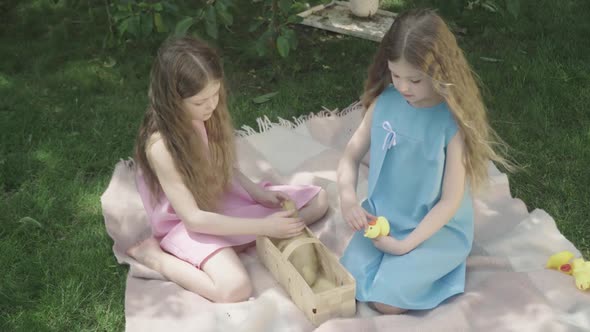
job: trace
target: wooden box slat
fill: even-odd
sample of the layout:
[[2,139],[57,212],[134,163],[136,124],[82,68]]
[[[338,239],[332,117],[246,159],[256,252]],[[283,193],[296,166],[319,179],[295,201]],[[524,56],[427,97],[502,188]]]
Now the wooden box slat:
[[[305,281],[288,259],[279,250],[274,241],[267,237],[259,236],[256,241],[258,255],[265,266],[286,291],[299,309],[303,311],[310,321],[317,326],[331,318],[355,316],[356,310],[355,293],[356,285],[354,279],[338,260],[318,239],[316,243],[301,244],[314,246],[319,261],[318,280],[322,278],[330,283],[323,283],[332,286],[316,292]],[[307,236],[316,239],[315,235],[306,226],[305,231]]]

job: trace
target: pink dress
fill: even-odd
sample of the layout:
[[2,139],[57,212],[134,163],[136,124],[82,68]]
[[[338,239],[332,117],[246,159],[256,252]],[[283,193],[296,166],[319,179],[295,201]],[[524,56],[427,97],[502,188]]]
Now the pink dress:
[[[141,171],[137,171],[136,179],[137,187],[148,216],[151,226],[153,236],[160,241],[160,245],[163,250],[199,268],[214,254],[222,248],[244,244],[255,240],[255,235],[220,236],[188,231],[184,224],[176,214],[167,197],[162,193],[157,203],[153,204],[150,191],[145,182]],[[220,213],[228,216],[246,218],[262,218],[280,210],[265,207],[254,201],[248,193],[238,182],[233,180],[231,189],[224,193],[222,199]],[[321,188],[316,186],[306,185],[277,185],[273,186],[268,183],[264,183],[260,185],[268,190],[282,191],[294,200],[298,209],[304,206],[315,197]],[[207,143],[207,136],[203,122],[194,124]]]

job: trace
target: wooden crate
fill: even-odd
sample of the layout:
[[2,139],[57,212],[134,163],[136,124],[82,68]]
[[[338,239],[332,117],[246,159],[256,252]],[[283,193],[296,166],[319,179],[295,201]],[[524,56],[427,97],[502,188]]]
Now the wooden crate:
[[[258,255],[266,267],[288,293],[293,301],[304,313],[312,323],[316,326],[334,317],[347,317],[354,316],[356,312],[355,291],[356,286],[354,278],[340,263],[336,257],[328,250],[310,230],[306,227],[307,236],[295,240],[287,245],[281,254],[276,245],[276,241],[264,236],[257,237],[256,243]],[[319,261],[318,280],[322,279],[325,286],[327,281],[330,286],[319,289],[310,287],[289,260],[290,255],[301,245],[310,245],[314,246]]]

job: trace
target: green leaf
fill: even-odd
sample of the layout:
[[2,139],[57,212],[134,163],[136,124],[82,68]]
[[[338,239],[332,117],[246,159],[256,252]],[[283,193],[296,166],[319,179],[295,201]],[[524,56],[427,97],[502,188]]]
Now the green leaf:
[[288,41],[291,49],[296,49],[298,45],[298,42],[296,34],[294,30],[293,29],[285,28],[281,28],[281,31],[282,33]]
[[298,15],[292,15],[288,17],[287,22],[293,24],[298,24],[302,22],[304,18]]
[[283,57],[287,57],[289,55],[289,51],[290,47],[289,42],[287,38],[281,35],[277,39],[276,45],[280,55]]
[[518,18],[518,17],[520,10],[520,0],[506,0],[506,6],[508,11],[514,18]]
[[141,25],[142,35],[145,36],[149,36],[151,33],[153,29],[153,15],[146,15],[141,17]]
[[138,37],[140,33],[140,16],[136,15],[131,17],[127,20],[128,22],[128,26],[127,31],[132,35],[136,37]]
[[248,30],[249,32],[253,32],[260,28],[265,21],[263,20],[258,20],[251,24]]
[[121,21],[126,18],[130,16],[129,12],[116,12],[112,17],[115,23]]
[[267,50],[266,43],[260,39],[256,41],[255,48],[257,52],[258,56],[260,56],[261,57],[266,55],[267,54]]
[[198,9],[195,13],[194,18],[198,21],[203,20],[204,16],[204,12],[203,8]]
[[292,0],[279,0],[278,4],[279,8],[284,14],[288,14],[290,10]]
[[130,16],[129,18],[125,19],[118,25],[117,29],[118,31],[121,36],[125,34],[125,32],[127,32],[129,26],[129,22],[131,18]]
[[177,13],[178,11],[178,6],[168,1],[163,1],[165,2],[162,2],[163,7],[164,7],[169,11],[173,13]]
[[162,4],[158,2],[159,3],[155,3],[153,6],[154,10],[157,11],[161,11],[163,10],[163,6]]
[[259,104],[267,102],[271,100],[274,96],[278,94],[278,92],[273,92],[253,98],[252,101],[257,104]]
[[181,36],[185,35],[188,30],[192,25],[194,23],[194,19],[191,17],[186,17],[176,23],[175,31],[175,35],[177,36]]
[[[299,1],[295,1],[293,5],[292,6],[292,10],[297,13],[302,12],[308,9],[309,9],[306,4],[306,3]],[[325,4],[327,4],[326,0],[322,2]]]
[[217,13],[217,14],[221,20],[222,24],[227,25],[232,25],[233,23],[233,16],[229,13],[227,8],[222,2],[218,1],[216,1],[215,6]]
[[207,33],[211,38],[216,39],[218,38],[218,29],[216,17],[216,12],[214,7],[210,6],[207,10],[205,18],[206,30]]
[[168,31],[167,27],[164,23],[162,19],[162,17],[160,13],[155,13],[154,16],[154,24],[156,28],[156,31],[160,33],[162,32],[166,32]]
[[220,11],[227,11],[227,6],[222,2],[218,0],[216,0],[213,5],[219,14]]
[[234,0],[215,0],[221,2],[227,7],[231,7],[234,6],[233,1]]
[[267,29],[258,39],[256,42],[256,50],[259,56],[264,56],[268,54],[269,46],[271,43],[271,39],[273,31],[271,29]]

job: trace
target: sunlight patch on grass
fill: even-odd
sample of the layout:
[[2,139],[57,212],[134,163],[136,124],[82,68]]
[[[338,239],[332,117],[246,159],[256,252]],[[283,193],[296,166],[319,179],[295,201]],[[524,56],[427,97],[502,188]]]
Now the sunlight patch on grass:
[[74,325],[79,325],[80,316],[84,316],[85,312],[87,306],[93,303],[104,293],[104,289],[93,291],[89,291],[86,280],[75,279],[61,280],[58,285],[48,285],[46,292],[52,293],[43,297],[45,309],[45,313],[44,321],[51,327],[59,330],[69,326],[73,328]]
[[104,299],[102,302],[96,301],[93,306],[92,312],[96,313],[96,320],[97,330],[109,331],[119,331],[123,330],[123,325],[119,317],[119,312],[123,311],[122,303],[119,299],[111,297],[108,302]]
[[382,0],[380,4],[382,6],[389,6],[387,7],[394,6],[402,6],[406,5],[406,0]]
[[13,83],[11,79],[6,75],[0,72],[0,89],[8,89],[12,88],[14,84]]
[[55,169],[59,164],[59,160],[57,158],[52,152],[44,150],[38,149],[40,150],[35,151],[34,154],[35,159],[39,161],[51,169]]
[[98,216],[102,215],[102,208],[100,204],[96,204],[100,201],[101,192],[89,192],[87,188],[80,191],[75,208],[76,208],[76,219],[86,220],[91,216]]
[[106,86],[116,86],[120,85],[121,78],[119,74],[110,68],[106,68],[97,60],[83,61],[73,61],[67,64],[59,77],[64,83],[72,86],[72,88],[77,88],[81,90],[102,90]]
[[398,11],[401,9],[405,8],[407,5],[406,0],[381,0],[379,8],[384,10],[391,11]]

